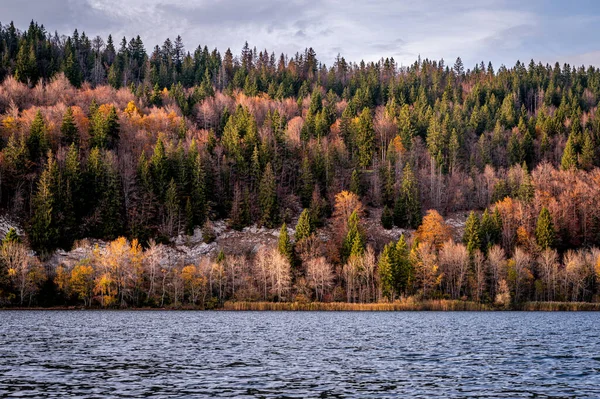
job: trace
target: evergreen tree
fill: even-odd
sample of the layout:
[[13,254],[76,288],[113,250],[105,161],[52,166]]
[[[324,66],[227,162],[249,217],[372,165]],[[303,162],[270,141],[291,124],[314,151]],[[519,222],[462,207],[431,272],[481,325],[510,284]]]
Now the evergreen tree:
[[583,169],[588,171],[592,169],[594,166],[596,158],[595,149],[595,145],[592,136],[589,132],[586,132],[584,139],[583,145],[581,150],[581,154],[579,158],[579,166]]
[[561,166],[563,170],[569,170],[577,168],[577,155],[573,141],[571,136],[569,136],[562,157],[561,162]]
[[486,209],[483,213],[481,220],[479,237],[481,241],[481,246],[484,250],[492,246],[492,245],[499,244],[501,231],[501,225],[499,225],[495,219],[494,215],[489,213],[490,212]]
[[346,235],[342,244],[342,259],[344,263],[350,256],[353,252],[360,251],[364,250],[364,234],[361,229],[359,216],[355,210],[350,216],[348,220],[348,226]]
[[371,113],[368,108],[364,108],[358,119],[356,129],[356,144],[358,152],[358,163],[360,167],[365,168],[370,165],[375,151],[375,133]]
[[395,268],[396,262],[395,245],[392,243],[388,243],[384,248],[379,258],[378,266],[378,270],[380,278],[382,291],[383,295],[389,300],[394,300],[395,296],[396,283]]
[[73,111],[71,107],[68,107],[63,117],[61,128],[61,140],[64,146],[68,146],[73,143],[78,144],[79,140],[79,135],[77,127],[74,120]]
[[61,223],[61,237],[65,246],[69,248],[78,235],[79,225],[79,220],[83,203],[81,196],[81,167],[79,157],[79,151],[73,142],[70,146],[66,156],[61,184],[63,185],[61,192],[62,198],[61,200],[63,217]]
[[537,223],[535,232],[536,240],[539,246],[543,249],[551,248],[554,247],[556,234],[553,222],[549,211],[545,206],[541,210],[537,220]]
[[399,194],[396,200],[394,211],[394,224],[399,227],[416,229],[420,225],[422,217],[421,206],[418,184],[413,173],[409,163],[407,163],[404,169],[402,182]]
[[190,235],[190,236],[194,234],[195,222],[194,214],[192,204],[190,197],[186,197],[185,214],[185,218],[186,222],[185,231],[186,235]]
[[[194,226],[199,226],[203,225],[207,218],[208,209],[206,185],[206,175],[202,161],[202,159],[200,155],[196,153],[192,160],[193,164],[192,177],[192,184],[191,203],[193,215],[193,222]],[[193,143],[193,148],[196,146]]]
[[358,169],[354,169],[351,176],[350,187],[350,191],[354,193],[359,196],[363,195],[362,194],[362,190],[361,175]]
[[524,173],[523,178],[519,187],[518,196],[521,201],[526,202],[530,202],[533,200],[535,193],[535,188],[532,183],[531,176],[527,170],[527,168],[524,163],[523,167]]
[[59,231],[56,218],[56,209],[59,205],[57,199],[57,187],[59,175],[58,166],[51,152],[49,152],[47,163],[45,168],[41,174],[37,185],[37,189],[33,201],[32,217],[30,225],[30,236],[32,248],[37,251],[44,252],[54,249],[59,238]]
[[412,265],[410,261],[410,252],[403,233],[400,237],[395,248],[395,253],[396,257],[395,262],[394,278],[396,282],[396,292],[400,294],[407,294],[412,283]]
[[10,227],[3,240],[2,241],[2,245],[12,242],[21,242],[20,238],[15,228],[14,227]]
[[263,176],[260,183],[259,192],[259,205],[262,213],[261,215],[260,224],[270,228],[277,222],[278,216],[278,211],[276,187],[276,183],[272,168],[270,163],[267,163]]
[[314,181],[312,172],[310,162],[308,157],[304,157],[302,163],[300,173],[300,200],[304,208],[309,207],[312,199],[312,195],[314,188]]
[[278,250],[290,263],[292,266],[294,263],[294,256],[293,245],[288,234],[286,222],[281,227],[278,242]]
[[47,151],[48,147],[48,141],[47,136],[46,127],[41,111],[38,110],[34,119],[31,125],[30,132],[29,136],[27,140],[27,145],[29,153],[29,157],[32,162],[37,162],[42,155]]
[[105,135],[108,139],[108,148],[110,149],[116,147],[119,140],[120,128],[118,117],[116,109],[113,105],[110,109],[109,113],[104,124],[104,127],[106,131]]
[[394,218],[393,211],[386,205],[384,205],[384,206],[381,217],[381,223],[383,228],[387,229],[391,229],[393,226],[394,222]]
[[467,219],[465,226],[465,230],[463,236],[463,242],[466,246],[470,254],[473,254],[475,250],[481,249],[480,224],[480,220],[477,214],[472,211]]
[[304,209],[301,214],[296,225],[295,238],[296,244],[303,240],[311,236],[313,232],[313,227],[310,215],[310,211],[308,209]]

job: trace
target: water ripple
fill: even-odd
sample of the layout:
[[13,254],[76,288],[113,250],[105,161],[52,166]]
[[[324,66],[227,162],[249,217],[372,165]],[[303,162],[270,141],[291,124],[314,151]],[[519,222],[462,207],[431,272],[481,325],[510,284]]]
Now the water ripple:
[[398,313],[257,312],[57,311],[31,312],[2,311],[0,315],[0,397],[45,398],[235,397],[240,398],[347,398],[351,397],[382,398],[394,397],[415,398],[600,398],[600,326],[598,313],[455,313],[416,312]]

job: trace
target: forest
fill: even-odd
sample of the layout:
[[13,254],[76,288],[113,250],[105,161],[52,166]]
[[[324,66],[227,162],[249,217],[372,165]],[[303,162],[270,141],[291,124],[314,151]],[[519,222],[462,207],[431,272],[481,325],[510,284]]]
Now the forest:
[[[512,67],[480,63],[469,68],[458,58],[451,64],[424,58],[402,67],[392,58],[356,63],[338,56],[330,67],[319,61],[312,47],[292,56],[244,46],[239,54],[201,46],[187,50],[179,36],[147,51],[141,38],[91,38],[76,30],[69,36],[49,32],[33,20],[27,30],[0,24],[0,212],[14,223],[0,244],[0,307],[59,306],[220,308],[226,301],[382,303],[408,299],[469,301],[507,310],[529,302],[600,302],[600,114],[600,68],[519,61]],[[194,258],[167,256],[176,237],[200,235],[205,244],[215,243],[224,222],[227,230],[245,232],[253,228],[273,231],[278,240],[246,252],[224,247]],[[58,250],[81,254],[77,263],[52,263]],[[458,227],[447,221],[453,215],[465,215],[466,222]]]

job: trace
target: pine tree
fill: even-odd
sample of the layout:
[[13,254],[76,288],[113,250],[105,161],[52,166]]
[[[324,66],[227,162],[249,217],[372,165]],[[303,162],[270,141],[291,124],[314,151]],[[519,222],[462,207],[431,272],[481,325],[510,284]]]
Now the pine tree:
[[359,196],[363,195],[362,194],[362,190],[361,175],[358,169],[354,169],[351,176],[350,187],[350,191],[354,193]]
[[259,191],[259,205],[262,213],[260,221],[261,225],[271,228],[277,222],[278,216],[277,196],[276,189],[276,183],[272,168],[270,163],[268,163],[265,168],[260,184]]
[[31,125],[30,132],[29,136],[27,140],[27,145],[29,153],[29,157],[32,162],[37,162],[42,155],[44,155],[48,148],[48,141],[47,136],[46,127],[41,111],[38,110],[34,119]]
[[402,182],[399,194],[396,200],[394,211],[394,224],[399,227],[408,228],[416,228],[420,225],[422,217],[420,197],[418,188],[418,184],[413,173],[409,163],[407,163],[404,169]]
[[518,196],[521,201],[526,202],[530,202],[533,200],[535,193],[535,188],[532,182],[531,176],[527,170],[525,163],[523,166],[524,173],[523,178],[519,187]]
[[396,255],[395,263],[394,278],[396,282],[396,293],[407,294],[412,282],[412,265],[410,261],[410,252],[403,233],[397,243],[395,249],[395,257]]
[[57,200],[58,166],[51,152],[49,152],[47,164],[40,176],[33,201],[32,219],[30,225],[30,236],[32,248],[37,251],[46,252],[54,248],[59,238],[59,232],[56,217],[56,209],[59,205]]
[[483,213],[481,220],[479,237],[481,241],[481,247],[485,250],[493,245],[498,244],[500,239],[500,226],[498,226],[493,214],[489,213],[487,208]]
[[475,250],[481,249],[480,224],[480,220],[477,214],[472,211],[467,219],[465,226],[465,230],[463,236],[463,242],[466,246],[470,254],[474,254]]
[[150,173],[152,178],[151,180],[154,188],[154,192],[158,199],[162,199],[164,198],[169,182],[169,167],[164,145],[162,140],[160,137],[156,143],[150,162]]
[[594,167],[596,157],[594,141],[589,131],[586,131],[580,157],[579,158],[579,166],[583,169],[589,171]]
[[307,238],[311,236],[313,232],[313,227],[310,215],[310,211],[308,209],[304,209],[301,214],[296,225],[295,238],[296,244]]
[[78,144],[79,140],[79,135],[77,127],[74,120],[73,111],[71,107],[68,107],[63,117],[61,128],[61,140],[63,145],[67,146],[73,143]]
[[358,119],[356,129],[356,144],[358,152],[358,164],[363,168],[368,167],[371,163],[375,150],[375,133],[371,113],[368,108],[364,108]]
[[[203,225],[207,218],[208,209],[206,185],[206,175],[201,156],[197,152],[193,159],[192,182],[191,205],[192,205],[194,226],[199,226]],[[196,148],[194,144],[192,148]]]
[[388,243],[384,248],[379,258],[378,266],[378,270],[380,278],[382,291],[383,295],[390,301],[394,300],[395,296],[396,283],[395,272],[395,265],[396,261],[395,246],[393,243]]
[[545,206],[541,210],[537,220],[537,223],[535,232],[536,240],[539,246],[543,249],[551,248],[554,247],[556,234],[553,222],[549,211]]
[[299,192],[301,202],[303,207],[306,208],[310,206],[311,201],[314,188],[314,181],[309,158],[304,156],[302,163],[300,173],[300,194]]
[[192,204],[190,197],[186,197],[185,214],[185,218],[186,222],[185,229],[185,233],[190,236],[194,234],[195,222],[194,214]]
[[571,136],[569,136],[562,157],[561,162],[561,166],[563,170],[569,170],[577,168],[577,154],[574,146],[573,141]]
[[21,242],[20,238],[15,228],[14,227],[10,227],[3,240],[2,241],[2,245],[12,242]]
[[77,232],[79,228],[79,219],[81,215],[81,210],[83,203],[81,199],[81,167],[79,159],[79,151],[73,142],[70,146],[66,156],[62,180],[63,187],[61,191],[62,198],[61,198],[63,218],[61,225],[61,237],[64,241],[65,247],[69,247],[77,237]]
[[178,229],[179,225],[179,196],[176,183],[175,183],[174,179],[171,179],[166,192],[165,196],[164,209],[165,217],[164,222],[166,229],[167,235],[172,236],[179,233]]
[[350,216],[348,220],[347,229],[347,233],[342,244],[341,252],[343,263],[349,258],[353,251],[355,251],[361,248],[364,250],[364,234],[361,229],[359,216],[355,210]]
[[105,135],[108,140],[108,149],[116,148],[119,140],[120,128],[118,116],[116,110],[116,109],[113,105],[110,109],[109,113],[104,124],[106,132]]
[[[287,229],[286,222],[281,227],[278,242],[278,249],[279,253],[285,257],[290,263],[292,266],[294,263],[294,256],[293,245],[291,242]],[[298,242],[298,240],[295,241]]]
[[387,229],[391,229],[393,226],[394,222],[393,211],[386,205],[385,205],[382,212],[381,219],[381,223],[383,228]]
[[517,133],[513,132],[509,140],[508,145],[508,155],[509,159],[508,160],[510,165],[520,164],[522,161],[522,156],[521,143]]

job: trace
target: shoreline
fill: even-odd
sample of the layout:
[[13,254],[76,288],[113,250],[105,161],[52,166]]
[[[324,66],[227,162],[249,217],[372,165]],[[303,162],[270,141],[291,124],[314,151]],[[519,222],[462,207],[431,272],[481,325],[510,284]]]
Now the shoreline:
[[120,308],[107,308],[72,306],[34,307],[0,307],[0,312],[13,310],[22,311],[264,311],[268,312],[275,311],[334,312],[338,311],[351,312],[409,312],[414,311],[483,312],[506,311],[535,312],[545,312],[560,311],[565,312],[588,311],[600,311],[600,303],[574,302],[528,302],[507,308],[499,308],[492,305],[460,300],[435,300],[417,301],[407,300],[403,301],[376,303],[321,302],[251,302],[243,301],[237,302],[227,301],[221,307],[210,309],[186,306],[180,307],[142,307]]

